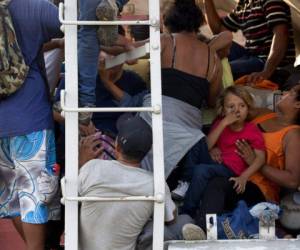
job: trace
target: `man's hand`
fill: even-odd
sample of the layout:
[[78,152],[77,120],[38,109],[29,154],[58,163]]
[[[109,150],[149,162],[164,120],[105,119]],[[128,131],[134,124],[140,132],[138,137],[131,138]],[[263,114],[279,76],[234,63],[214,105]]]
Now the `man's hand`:
[[235,152],[239,154],[239,155],[248,165],[249,167],[252,164],[255,159],[256,156],[254,151],[246,140],[242,139],[243,140],[237,140],[236,143],[237,151]]
[[103,151],[103,146],[102,148],[101,142],[97,133],[96,134],[88,136],[80,141],[79,156],[79,167],[81,167],[87,162],[93,159],[99,158]]
[[249,86],[252,86],[256,84],[254,83],[256,83],[263,80],[269,79],[271,76],[271,74],[265,71],[260,71],[262,72],[255,72],[251,74],[246,77],[246,81]]

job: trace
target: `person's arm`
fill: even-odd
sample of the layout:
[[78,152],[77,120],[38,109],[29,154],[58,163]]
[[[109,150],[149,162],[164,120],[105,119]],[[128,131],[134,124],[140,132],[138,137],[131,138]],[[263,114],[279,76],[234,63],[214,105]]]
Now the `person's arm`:
[[230,178],[230,180],[235,182],[234,187],[235,188],[237,193],[243,193],[245,190],[246,184],[250,177],[260,169],[262,168],[262,167],[265,163],[265,152],[262,150],[260,150],[254,149],[255,157],[253,161],[245,171],[238,177],[234,177]]
[[52,39],[52,40],[48,42],[43,45],[43,52],[46,52],[57,48],[64,49],[64,38],[59,38],[55,39]]
[[[287,133],[284,139],[285,169],[280,169],[270,166],[266,164],[261,168],[261,173],[269,179],[279,185],[286,188],[295,189],[300,185],[300,167],[299,169],[300,155],[299,153],[300,149],[300,129],[295,129]],[[254,159],[254,153],[249,144],[245,141],[240,141],[236,144],[238,149],[239,155],[248,163],[246,164],[251,164]]]
[[272,181],[281,186],[286,188],[295,189],[300,185],[300,170],[299,166],[300,158],[300,129],[293,129],[285,136],[284,141],[285,168],[285,169],[281,170],[267,165],[263,166],[262,171],[261,169],[262,174]]
[[228,56],[230,52],[230,49],[232,42],[233,37],[232,32],[228,31],[224,31],[220,33],[212,38],[208,44],[210,48],[216,51],[220,59],[224,59],[223,58]]
[[219,139],[220,136],[225,128],[239,119],[235,113],[229,113],[220,121],[212,131],[208,134],[207,139],[208,150],[211,150],[216,144]]
[[216,51],[226,48],[229,46],[231,46],[233,37],[232,32],[228,31],[223,31],[217,35],[213,36],[211,40],[210,40],[208,44],[210,47]]
[[259,80],[265,79],[269,79],[272,75],[284,57],[288,47],[289,35],[288,26],[285,24],[281,24],[276,26],[273,28],[273,37],[272,42],[267,60],[264,67],[263,71],[259,72],[255,72],[249,75],[247,79],[248,82],[255,82]]
[[213,34],[217,34],[221,32],[226,30],[226,28],[222,23],[221,19],[218,14],[215,7],[213,0],[204,0],[204,4],[206,15],[207,22],[209,26],[213,33]]
[[217,98],[219,95],[222,89],[222,79],[223,71],[221,62],[215,51],[210,49],[211,56],[210,57],[209,67],[207,79],[209,82],[209,94],[207,99],[207,103],[209,107],[215,107]]

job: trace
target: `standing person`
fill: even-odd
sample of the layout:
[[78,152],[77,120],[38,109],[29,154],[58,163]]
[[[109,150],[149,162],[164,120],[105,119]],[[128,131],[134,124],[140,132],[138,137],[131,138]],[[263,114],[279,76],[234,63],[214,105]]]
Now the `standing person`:
[[[152,133],[151,128],[144,120],[137,116],[129,118],[124,118],[119,120],[118,127],[119,132],[116,140],[115,151],[116,160],[109,161],[96,159],[102,152],[101,143],[96,136],[89,136],[82,140],[79,156],[80,169],[79,178],[79,195],[84,196],[111,197],[144,196],[152,196],[154,191],[153,177],[152,173],[140,168],[141,161],[152,146]],[[83,202],[80,210],[79,239],[81,249],[88,250],[96,250],[101,246],[102,250],[117,249],[136,249],[137,243],[139,248],[144,250],[150,248],[152,243],[151,223],[143,230],[144,226],[149,220],[153,213],[153,202],[145,201],[107,201],[105,202]],[[193,221],[188,215],[179,217],[176,225],[165,228],[165,235],[174,237],[169,239],[180,239],[182,225]],[[165,222],[176,222],[176,207],[171,198],[169,189],[166,184],[165,203]],[[142,235],[138,238],[142,231]]]
[[[237,204],[239,200],[244,200],[248,206],[252,206],[258,203],[266,200],[272,202],[278,203],[280,199],[279,195],[281,189],[297,189],[300,184],[300,167],[299,169],[300,156],[299,152],[300,148],[300,83],[284,94],[277,104],[276,114],[269,110],[263,109],[254,109],[251,113],[250,117],[262,132],[264,137],[266,152],[266,162],[261,169],[259,173],[255,174],[247,184],[245,192],[241,194],[237,194],[234,189],[228,178],[220,177],[216,177],[209,182],[200,205],[199,215],[196,219],[197,224],[205,230],[205,215],[211,213],[222,214],[233,210]],[[248,165],[252,164],[255,157],[253,150],[246,140],[238,140],[236,145],[240,155]],[[215,148],[211,153],[214,160],[220,162],[222,161],[219,153],[219,149]],[[195,230],[195,226],[190,226],[185,230],[200,232],[199,228]],[[203,235],[198,234],[198,239]]]
[[[104,26],[81,26],[78,33],[78,55],[79,77],[79,102],[80,106],[93,107],[96,103],[95,91],[96,85],[97,70],[98,56],[100,51],[101,41],[107,40],[112,35],[117,38],[118,30],[117,26],[111,26],[104,28]],[[112,21],[116,19],[118,13],[129,0],[80,0],[79,3],[80,13],[79,20],[84,21],[94,21],[98,20],[103,21]],[[79,113],[79,121],[84,124],[89,124],[92,114],[93,113]],[[100,32],[99,38],[97,32],[98,30],[105,29],[105,32]],[[106,41],[104,45],[108,45]],[[117,42],[117,39],[113,42]]]
[[18,91],[0,102],[0,184],[1,188],[0,201],[0,218],[11,218],[17,230],[26,243],[28,250],[44,250],[45,232],[45,223],[50,219],[58,219],[60,209],[59,198],[57,193],[58,185],[58,176],[54,170],[55,158],[55,150],[52,113],[43,62],[43,55],[42,50],[43,44],[57,37],[62,37],[58,15],[58,9],[51,2],[44,0],[12,0],[9,5],[9,10],[12,18],[17,40],[29,70],[26,80]]
[[[194,217],[204,194],[208,182],[215,177],[220,176],[227,177],[230,181],[234,182],[234,187],[237,193],[240,194],[245,192],[246,184],[252,175],[259,170],[265,162],[264,143],[262,134],[257,127],[253,123],[247,122],[250,109],[253,108],[253,100],[249,93],[242,87],[233,86],[227,88],[219,98],[218,107],[219,114],[222,118],[215,121],[210,132],[207,137],[208,151],[217,146],[220,150],[222,163],[211,161],[211,163],[201,164],[193,168],[194,171],[191,176],[191,182],[184,201],[183,211]],[[246,140],[255,149],[255,159],[248,167],[236,151],[236,140]],[[202,154],[210,154],[207,151]]]
[[293,63],[295,59],[295,49],[293,39],[293,34],[291,22],[290,8],[281,0],[239,0],[234,10],[226,17],[222,19],[217,13],[213,0],[204,0],[204,2],[208,23],[213,33],[216,34],[227,29],[234,32],[238,30],[242,31],[246,39],[245,48],[234,43],[231,49],[231,53],[229,59],[234,77],[236,79],[244,75],[248,75],[248,82],[254,82],[261,79],[269,79],[275,71],[278,66],[282,66]]

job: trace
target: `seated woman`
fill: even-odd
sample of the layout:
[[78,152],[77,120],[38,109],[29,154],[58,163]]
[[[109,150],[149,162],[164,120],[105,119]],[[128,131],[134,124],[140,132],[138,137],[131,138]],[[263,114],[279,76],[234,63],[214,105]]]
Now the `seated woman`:
[[[192,147],[200,140],[205,136],[201,130],[202,126],[201,119],[201,109],[204,102],[214,106],[218,94],[221,88],[222,68],[216,52],[205,43],[201,41],[197,38],[198,31],[204,20],[202,12],[193,1],[184,1],[176,0],[164,14],[164,24],[169,32],[161,35],[161,56],[162,78],[162,94],[164,137],[165,171],[166,177],[168,177],[177,164],[188,151]],[[129,106],[138,105],[125,93],[121,94],[116,90],[114,96],[119,100],[121,106]],[[144,169],[152,170],[152,152],[150,152],[144,160],[142,165]],[[141,106],[151,106],[151,95],[143,95]],[[140,116],[151,125],[151,113],[141,113]],[[115,90],[115,88],[110,87],[106,84],[107,88],[111,90]],[[104,82],[109,82],[109,79],[102,79]],[[231,37],[227,43],[231,44]]]
[[[244,200],[250,206],[265,200],[275,202],[279,202],[279,196],[280,188],[296,189],[300,184],[300,168],[299,166],[300,158],[300,83],[284,94],[277,104],[277,110],[275,114],[269,110],[257,109],[252,113],[253,123],[254,121],[263,133],[266,148],[267,156],[266,164],[261,169],[260,173],[253,175],[251,179],[247,182],[246,191],[239,195],[228,178],[218,177],[210,181],[207,187],[201,204],[199,204],[199,215],[197,219],[197,223],[201,228],[205,229],[205,214],[212,213],[221,214],[233,210],[239,200]],[[248,165],[252,164],[254,157],[253,151],[246,141],[237,141],[236,145],[240,155]],[[220,155],[215,150],[212,155],[215,161],[220,162]],[[192,226],[191,230],[195,229]]]

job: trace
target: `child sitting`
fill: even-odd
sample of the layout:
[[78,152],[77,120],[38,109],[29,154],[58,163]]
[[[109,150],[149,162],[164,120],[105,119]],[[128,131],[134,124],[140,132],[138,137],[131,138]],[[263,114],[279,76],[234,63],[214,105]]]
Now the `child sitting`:
[[[184,201],[183,210],[184,212],[194,216],[204,193],[207,183],[213,178],[218,176],[230,178],[234,183],[234,187],[237,193],[243,193],[246,187],[246,183],[253,174],[258,171],[265,161],[265,149],[263,137],[258,128],[253,124],[247,121],[249,110],[253,105],[253,101],[249,93],[241,87],[236,86],[232,86],[225,89],[218,101],[218,113],[221,118],[215,121],[207,138],[208,149],[210,150],[216,147],[220,150],[221,158],[219,162],[212,161],[208,164],[201,164],[195,167],[192,179]],[[252,164],[248,166],[236,151],[236,143],[240,140],[246,140],[254,150],[256,157]]]

